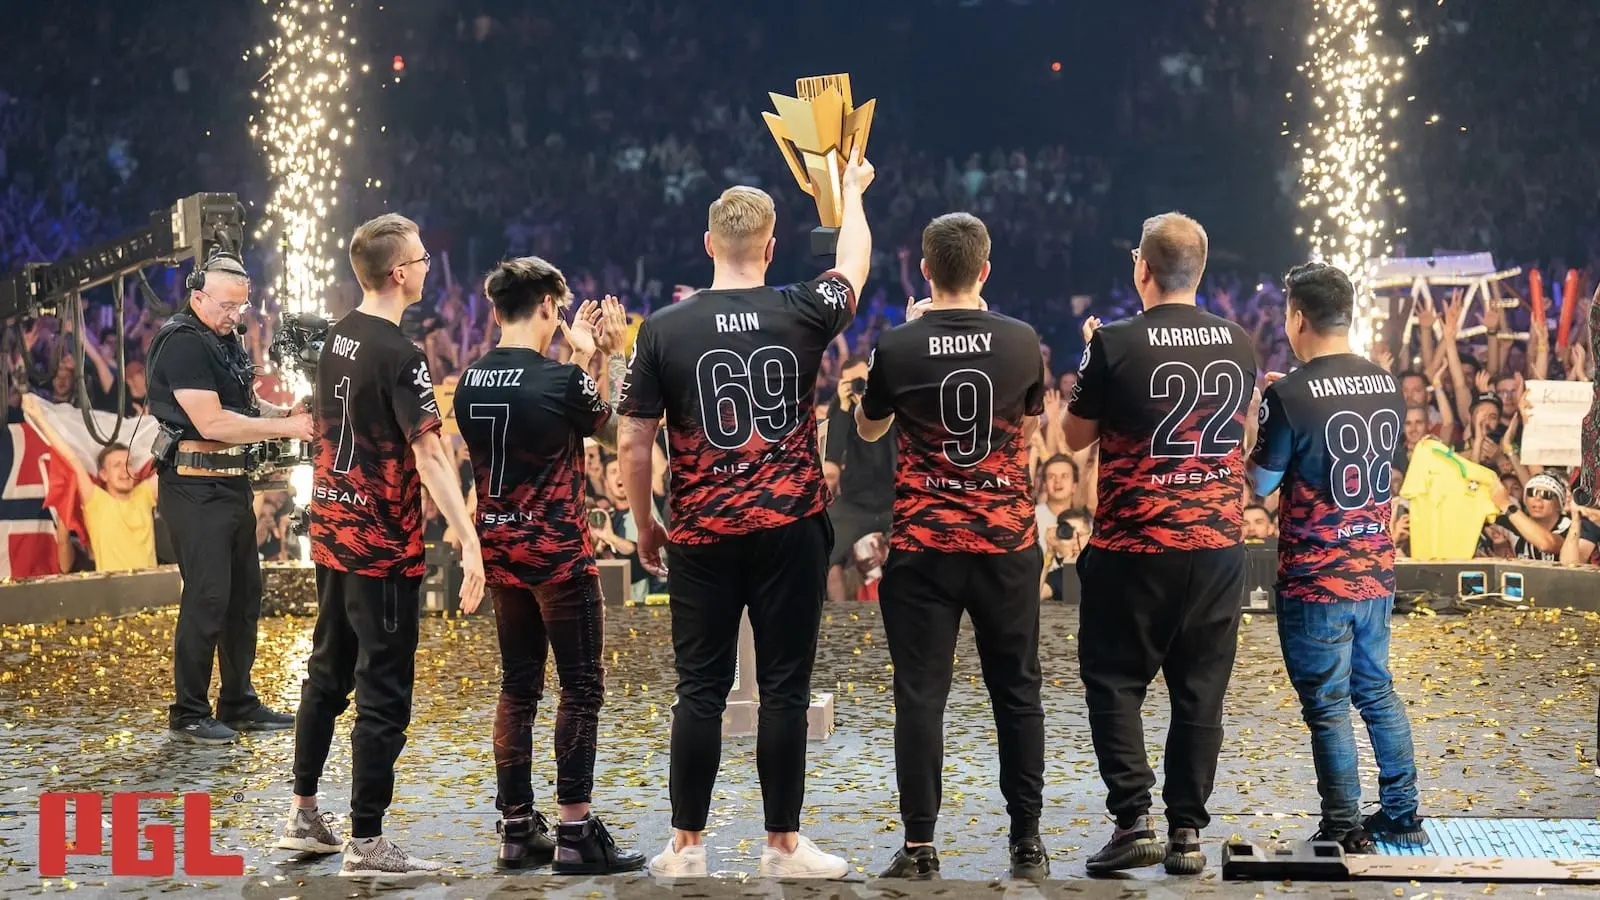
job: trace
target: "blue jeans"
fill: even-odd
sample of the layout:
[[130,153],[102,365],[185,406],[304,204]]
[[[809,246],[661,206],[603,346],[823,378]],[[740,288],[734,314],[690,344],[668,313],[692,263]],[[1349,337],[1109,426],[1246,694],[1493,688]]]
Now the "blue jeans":
[[1360,787],[1357,753],[1349,712],[1352,701],[1365,722],[1379,769],[1380,806],[1392,817],[1401,818],[1417,811],[1418,798],[1411,732],[1405,707],[1395,691],[1388,664],[1393,598],[1356,602],[1301,602],[1279,598],[1277,624],[1287,672],[1300,699],[1305,720],[1311,732],[1314,763],[1322,806],[1322,829],[1337,836],[1359,825]]

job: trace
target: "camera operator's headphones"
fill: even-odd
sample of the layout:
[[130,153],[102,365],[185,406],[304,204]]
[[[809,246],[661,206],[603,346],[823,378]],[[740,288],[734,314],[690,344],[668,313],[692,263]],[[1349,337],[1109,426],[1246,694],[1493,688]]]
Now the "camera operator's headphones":
[[203,263],[199,263],[186,277],[185,284],[189,292],[203,290],[206,282],[206,274],[211,271],[225,272],[248,278],[248,273],[241,258],[236,254],[219,246],[214,248]]

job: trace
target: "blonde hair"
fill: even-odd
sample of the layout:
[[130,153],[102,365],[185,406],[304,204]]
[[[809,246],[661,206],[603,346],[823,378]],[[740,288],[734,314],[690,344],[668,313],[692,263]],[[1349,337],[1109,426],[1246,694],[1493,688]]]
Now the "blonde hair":
[[407,236],[420,231],[412,220],[397,214],[385,214],[364,223],[356,229],[349,245],[349,255],[352,268],[362,288],[371,291],[379,290],[389,278],[406,243]]
[[747,186],[735,186],[727,189],[709,207],[708,228],[714,244],[736,257],[761,253],[775,228],[775,207],[772,197],[761,189]]

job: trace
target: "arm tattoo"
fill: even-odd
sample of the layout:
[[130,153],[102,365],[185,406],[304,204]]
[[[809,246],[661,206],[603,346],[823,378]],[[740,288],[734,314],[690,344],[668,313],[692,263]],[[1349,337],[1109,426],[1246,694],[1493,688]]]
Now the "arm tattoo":
[[619,354],[611,357],[608,363],[608,398],[615,400],[619,396],[621,387],[626,378],[627,370],[627,361]]

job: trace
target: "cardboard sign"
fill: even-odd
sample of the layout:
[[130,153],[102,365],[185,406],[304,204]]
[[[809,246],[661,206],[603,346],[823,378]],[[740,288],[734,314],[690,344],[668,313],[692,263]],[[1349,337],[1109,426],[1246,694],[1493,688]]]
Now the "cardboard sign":
[[1532,408],[1523,427],[1521,457],[1522,463],[1549,466],[1574,467],[1581,463],[1581,426],[1594,401],[1594,386],[1586,382],[1560,381],[1527,381],[1525,387]]

